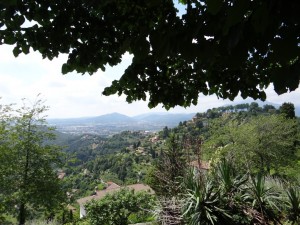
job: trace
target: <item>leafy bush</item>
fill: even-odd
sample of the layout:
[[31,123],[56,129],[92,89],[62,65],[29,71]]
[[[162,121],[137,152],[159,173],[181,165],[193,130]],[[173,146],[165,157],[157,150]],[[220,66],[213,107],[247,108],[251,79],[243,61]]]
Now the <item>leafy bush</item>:
[[[151,215],[150,211],[154,205],[154,196],[148,193],[144,192],[139,192],[135,193],[133,190],[125,189],[121,189],[121,190],[110,195],[106,195],[105,197],[98,201],[93,201],[89,202],[86,206],[87,214],[87,218],[91,224],[96,225],[126,225],[130,223],[129,218],[133,219],[135,217],[131,214],[136,214],[141,219],[147,219]],[[137,222],[144,222],[142,221],[134,221]]]

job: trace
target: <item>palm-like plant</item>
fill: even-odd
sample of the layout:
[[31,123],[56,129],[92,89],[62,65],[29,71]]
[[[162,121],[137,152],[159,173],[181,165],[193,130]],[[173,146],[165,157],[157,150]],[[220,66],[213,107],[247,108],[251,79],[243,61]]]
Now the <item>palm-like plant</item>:
[[214,185],[219,188],[220,192],[220,196],[223,206],[232,217],[231,224],[249,224],[249,219],[247,215],[242,212],[245,207],[245,203],[243,197],[246,190],[246,184],[249,178],[248,174],[239,174],[235,169],[233,165],[227,160],[224,157],[220,162],[215,168],[213,175]]
[[288,218],[292,223],[293,224],[300,224],[300,196],[299,187],[289,187],[286,192],[288,199],[287,197],[288,214]]
[[243,188],[243,186],[248,180],[248,176],[247,174],[241,175],[237,173],[236,173],[235,169],[230,162],[228,162],[224,157],[218,165],[217,165],[215,173],[216,173],[216,177],[215,175],[217,186],[218,184],[221,190],[225,195],[229,195],[231,196],[237,193],[237,192],[241,192]]
[[211,181],[209,181],[203,177],[200,180],[200,178],[195,171],[190,171],[187,176],[185,183],[188,192],[185,197],[185,203],[183,208],[184,212],[184,216],[189,224],[192,225],[220,224],[221,220],[223,225],[227,223],[225,221],[230,220],[230,216],[222,206],[222,203],[219,190],[213,186]]
[[268,221],[280,222],[279,219],[279,206],[283,203],[280,191],[276,190],[273,186],[269,187],[264,176],[260,172],[255,178],[251,177],[247,190],[244,195],[245,200],[251,203],[251,208],[247,209],[248,213],[252,215],[253,219],[261,224],[268,223]]

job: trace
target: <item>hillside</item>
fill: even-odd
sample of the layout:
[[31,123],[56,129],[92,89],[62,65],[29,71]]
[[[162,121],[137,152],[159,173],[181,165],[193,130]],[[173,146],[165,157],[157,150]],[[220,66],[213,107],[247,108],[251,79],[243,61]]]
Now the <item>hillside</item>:
[[[67,146],[64,150],[70,160],[61,170],[61,174],[64,174],[64,186],[70,195],[70,201],[76,207],[76,199],[88,196],[94,195],[96,189],[101,190],[106,188],[105,184],[113,182],[119,185],[129,185],[139,183],[148,184],[155,192],[157,196],[163,196],[170,191],[176,190],[179,183],[183,185],[182,177],[186,176],[184,171],[196,162],[200,157],[201,165],[206,165],[205,170],[215,167],[223,159],[229,159],[241,176],[247,174],[256,174],[260,172],[293,182],[299,179],[299,159],[300,155],[298,130],[299,130],[299,118],[290,120],[275,107],[269,104],[263,105],[254,102],[223,106],[210,109],[205,112],[198,113],[188,120],[180,121],[177,126],[164,128],[157,132],[137,131],[125,131],[107,136],[89,133],[77,135],[57,132],[58,136],[57,143]],[[130,119],[137,121],[157,121],[157,117],[167,119],[167,115],[161,115],[141,115]],[[105,117],[109,120],[115,116],[122,120],[129,119],[119,114],[110,114]],[[172,183],[165,179],[174,174],[181,175]],[[182,162],[187,163],[181,168],[185,170],[179,171],[178,167]],[[212,188],[217,192],[220,185],[213,185]],[[251,185],[251,180],[248,176],[247,185]],[[211,176],[215,173],[207,173],[206,176]],[[160,177],[156,172],[160,168]],[[176,117],[182,119],[181,114]],[[185,194],[187,189],[182,189]],[[247,169],[245,165],[250,165]],[[262,162],[260,157],[264,158]]]
[[111,114],[107,114],[100,116],[94,117],[78,118],[56,119],[48,119],[49,124],[56,127],[60,131],[66,133],[81,134],[85,133],[89,133],[101,135],[110,135],[118,133],[124,131],[128,130],[135,131],[143,130],[152,131],[157,131],[161,130],[165,126],[171,127],[175,127],[181,122],[192,119],[195,114],[172,114],[168,113],[164,114],[142,114],[137,116],[131,117],[118,113],[113,113]]
[[[246,103],[233,106],[232,105],[210,109],[203,113],[198,113],[190,120],[179,122],[179,125],[172,128],[165,128],[156,133],[141,131],[124,131],[114,135],[105,137],[94,134],[90,134],[72,135],[65,139],[65,151],[76,157],[77,161],[74,165],[75,166],[72,170],[79,171],[87,168],[91,171],[98,167],[98,174],[109,171],[109,176],[117,182],[130,182],[135,179],[137,171],[138,165],[145,161],[152,164],[154,159],[161,154],[161,152],[165,147],[165,140],[173,133],[181,137],[186,137],[195,138],[202,137],[204,143],[211,138],[214,126],[219,127],[220,120],[227,119],[222,122],[222,126],[233,121],[246,121],[252,118],[260,115],[268,117],[270,115],[277,115],[278,111],[275,107],[268,105],[260,106],[254,102],[250,104]],[[151,119],[154,121],[158,118],[166,118],[168,115],[141,115],[133,118],[137,120],[147,120]],[[126,172],[120,170],[120,162],[134,159],[134,173],[131,167],[133,164],[129,163],[130,166],[126,168]],[[208,160],[212,153],[202,155]],[[181,115],[176,115],[177,117],[182,119]],[[63,137],[68,137],[64,133]]]
[[113,113],[109,114],[106,114],[101,116],[93,117],[72,118],[60,119],[48,119],[49,124],[55,125],[58,126],[79,125],[77,126],[84,125],[88,125],[107,124],[126,123],[136,122],[135,121],[135,119],[119,113]]

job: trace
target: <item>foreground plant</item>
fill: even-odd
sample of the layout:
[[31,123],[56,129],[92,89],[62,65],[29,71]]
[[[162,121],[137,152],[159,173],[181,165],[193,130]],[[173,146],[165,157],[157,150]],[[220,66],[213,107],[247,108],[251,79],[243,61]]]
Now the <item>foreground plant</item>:
[[184,214],[183,214],[189,225],[210,224],[220,224],[222,220],[223,225],[224,224],[231,220],[231,217],[222,205],[222,201],[221,199],[219,190],[213,186],[212,182],[202,177],[194,170],[189,172],[185,183],[187,188],[187,193],[185,197],[185,203],[183,207]]
[[17,109],[13,107],[0,107],[0,197],[0,201],[4,211],[9,214],[17,215],[18,219],[18,224],[24,225],[30,214],[40,211],[47,211],[51,212],[56,208],[60,207],[65,198],[65,194],[62,188],[62,181],[58,179],[55,169],[59,168],[62,164],[62,158],[61,147],[51,144],[51,141],[55,139],[53,128],[48,127],[45,118],[44,114],[49,107],[44,106],[42,100],[39,99],[32,104],[25,100],[23,106]]
[[287,193],[287,197],[288,215],[288,220],[292,222],[292,224],[300,224],[300,196],[299,187],[289,187],[286,192]]
[[[154,196],[148,193],[144,192],[140,192],[136,193],[132,190],[126,189],[122,189],[112,194],[105,195],[101,200],[97,201],[93,201],[89,202],[86,206],[87,214],[87,218],[91,224],[96,225],[126,225],[130,223],[130,216],[135,213],[140,219],[147,218],[151,215],[150,210],[155,204]],[[138,222],[144,222],[143,220]]]
[[253,218],[254,223],[263,224],[269,224],[271,221],[275,223],[280,223],[280,208],[283,204],[282,193],[273,186],[268,186],[265,176],[260,173],[255,177],[251,177],[250,181],[248,184],[248,188],[244,196],[245,200],[251,203],[251,207],[247,208],[246,213]]
[[222,202],[223,207],[227,210],[227,213],[231,215],[231,219],[230,224],[248,224],[250,219],[248,217],[243,211],[245,207],[244,196],[246,189],[246,185],[249,178],[248,174],[242,174],[238,173],[232,164],[227,159],[223,158],[215,167],[213,173],[214,186],[218,188],[220,192],[220,198]]

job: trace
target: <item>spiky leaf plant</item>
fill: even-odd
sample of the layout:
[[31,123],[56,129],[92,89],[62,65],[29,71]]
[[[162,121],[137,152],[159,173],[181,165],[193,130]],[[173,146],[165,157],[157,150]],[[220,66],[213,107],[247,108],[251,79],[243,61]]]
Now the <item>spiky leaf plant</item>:
[[288,216],[288,220],[292,222],[292,224],[300,224],[300,198],[299,185],[298,187],[294,186],[295,187],[289,187],[286,192],[288,198],[287,199]]
[[226,221],[230,220],[231,217],[222,206],[222,203],[220,195],[220,191],[212,185],[212,182],[204,177],[199,176],[196,170],[190,171],[187,176],[185,183],[187,189],[187,193],[185,197],[185,203],[183,208],[184,212],[184,216],[188,224],[193,225],[211,225],[218,224],[222,221],[223,224],[226,224]]

